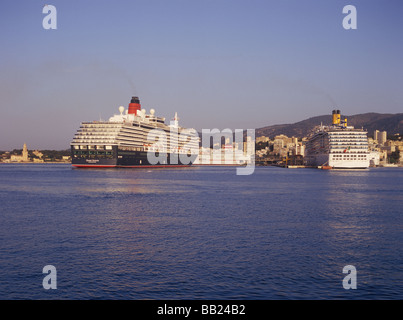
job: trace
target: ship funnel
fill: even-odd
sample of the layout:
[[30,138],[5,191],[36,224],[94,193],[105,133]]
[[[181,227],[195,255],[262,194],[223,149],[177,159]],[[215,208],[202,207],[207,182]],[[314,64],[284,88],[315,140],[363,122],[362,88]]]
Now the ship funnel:
[[340,110],[333,110],[332,113],[332,124],[335,125],[340,125],[341,121],[341,117]]
[[137,114],[137,111],[141,110],[141,106],[140,101],[138,97],[132,97],[131,102],[129,104],[128,114]]

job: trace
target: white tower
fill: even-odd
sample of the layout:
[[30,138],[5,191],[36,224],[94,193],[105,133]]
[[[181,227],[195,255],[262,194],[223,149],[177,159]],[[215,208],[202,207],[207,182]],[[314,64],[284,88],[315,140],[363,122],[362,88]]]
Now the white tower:
[[23,146],[22,157],[22,161],[27,162],[28,160],[28,151],[26,143],[25,142]]

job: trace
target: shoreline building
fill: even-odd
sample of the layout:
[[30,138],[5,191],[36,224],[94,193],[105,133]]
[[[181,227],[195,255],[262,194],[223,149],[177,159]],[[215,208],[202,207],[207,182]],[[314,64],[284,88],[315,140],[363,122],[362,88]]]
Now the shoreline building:
[[24,143],[22,153],[21,155],[11,155],[10,157],[10,161],[13,162],[28,162],[30,161],[28,157],[28,151],[26,143]]
[[386,143],[387,139],[387,132],[385,131],[380,132],[379,130],[375,130],[374,133],[374,139],[375,143],[379,144],[380,145],[384,145]]

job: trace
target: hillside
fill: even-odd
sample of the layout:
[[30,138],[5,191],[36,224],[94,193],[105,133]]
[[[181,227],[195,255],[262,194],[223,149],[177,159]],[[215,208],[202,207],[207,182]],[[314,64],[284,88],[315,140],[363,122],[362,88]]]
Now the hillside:
[[[374,130],[387,131],[388,135],[398,133],[403,134],[403,113],[393,114],[367,113],[363,114],[353,115],[350,116],[342,115],[342,119],[347,118],[348,120],[348,125],[352,125],[357,128],[361,128],[362,127],[367,130],[369,136],[373,136]],[[289,136],[302,137],[306,136],[314,126],[322,124],[326,125],[331,123],[332,119],[332,115],[323,115],[314,117],[292,124],[284,124],[268,126],[256,129],[255,133],[256,137],[265,136],[272,138],[277,135],[282,134]]]

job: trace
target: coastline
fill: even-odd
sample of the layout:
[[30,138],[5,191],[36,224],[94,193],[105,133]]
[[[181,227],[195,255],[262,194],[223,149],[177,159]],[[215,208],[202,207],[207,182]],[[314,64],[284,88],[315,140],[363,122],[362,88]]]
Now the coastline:
[[[273,164],[269,165],[257,165],[257,167],[278,167],[288,169],[312,169],[333,170],[338,170],[340,169],[329,168],[325,168],[312,166],[296,165],[284,165]],[[71,162],[49,161],[45,162],[0,162],[0,165],[9,165],[18,164],[16,165],[32,164],[36,165],[41,164],[71,164]],[[196,164],[195,167],[237,167],[240,165],[221,165],[217,164],[211,165],[204,165]],[[371,168],[403,168],[403,164],[398,164],[396,165],[381,165],[373,167],[368,167]],[[354,170],[359,170],[357,169],[351,169]]]

